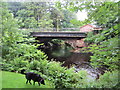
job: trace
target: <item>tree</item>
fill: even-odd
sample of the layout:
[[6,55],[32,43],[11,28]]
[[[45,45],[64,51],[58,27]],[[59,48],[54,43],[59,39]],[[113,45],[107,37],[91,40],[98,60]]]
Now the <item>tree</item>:
[[10,10],[7,10],[7,5],[6,4],[2,2],[1,4],[2,8],[0,10],[2,11],[1,15],[2,19],[1,17],[2,20],[1,21],[2,35],[2,56],[5,57],[6,57],[7,53],[8,55],[10,51],[10,47],[14,47],[14,46],[17,42],[17,40],[21,40],[20,36],[21,34],[19,32],[18,28],[19,26],[17,24],[17,20],[15,19],[14,18],[13,14],[8,11]]
[[9,9],[12,14],[13,12],[14,17],[18,16],[16,14],[19,10],[24,9],[25,9],[25,7],[23,3],[19,2],[7,2],[8,9]]
[[75,27],[73,23],[71,23],[71,20],[76,19],[76,17],[75,13],[72,12],[67,10],[62,10],[64,17],[64,18],[61,23],[62,23],[61,26],[61,27],[66,28],[68,28]]
[[63,14],[63,18],[61,22],[61,27],[64,28],[77,28],[86,24],[87,23],[89,22],[87,20],[83,21],[81,21],[77,20],[76,12],[81,8],[76,8],[78,7],[74,6],[74,4],[78,6],[79,7],[78,5],[80,4],[77,2],[81,2],[77,0],[72,1],[74,0],[70,1],[66,0],[63,2],[59,2],[61,1],[56,2],[56,6],[55,4],[56,8],[58,8]]
[[100,67],[105,67],[110,70],[113,70],[118,69],[119,64],[118,63],[118,54],[119,50],[118,43],[119,39],[118,38],[118,25],[119,27],[118,18],[119,20],[118,11],[118,5],[120,2],[94,2],[96,3],[88,2],[85,1],[83,2],[77,0],[71,1],[66,0],[68,6],[66,8],[73,11],[76,11],[85,9],[88,13],[88,20],[86,21],[91,21],[88,23],[94,23],[98,26],[102,27],[103,29],[103,31],[98,33],[97,35],[94,35],[90,37],[88,36],[86,39],[86,41],[92,43],[92,45],[90,45],[89,50],[91,52],[95,55],[91,56],[91,65],[95,66],[95,68]]
[[[3,31],[2,32],[2,62],[0,62],[1,63],[3,64],[3,67],[7,67],[11,69],[16,69],[16,65],[17,67],[17,69],[22,68],[23,68],[24,65],[26,68],[26,64],[29,62],[27,61],[31,62],[31,60],[36,60],[45,59],[47,58],[45,54],[41,51],[36,49],[37,47],[37,46],[29,44],[23,43],[17,43],[20,42],[24,42],[25,38],[23,38],[23,34],[22,33],[20,29],[19,31],[19,26],[17,25],[17,21],[14,17],[12,13],[11,14],[7,7],[6,3],[2,3],[4,2],[0,3],[1,7],[0,12],[2,11],[1,16],[1,20],[2,18],[1,23],[2,25],[0,27]],[[30,40],[28,39],[27,39],[28,41]],[[34,41],[33,38],[32,41]]]
[[49,14],[42,16],[42,17],[39,21],[38,23],[39,27],[45,29],[49,29],[53,28],[53,23],[52,25],[53,21],[54,20],[50,19],[50,14]]
[[51,15],[49,3],[45,2],[27,2],[23,4],[26,6],[26,9],[19,10],[17,13],[18,17],[17,18],[19,19],[19,23],[22,27],[23,28],[38,28],[36,27],[43,28],[53,28],[53,20],[51,20]]
[[33,18],[33,12],[31,11],[25,10],[27,9],[23,9],[21,10],[20,10],[16,13],[17,17],[16,17],[18,20],[18,24],[19,24],[21,28],[33,28],[37,27],[37,20],[36,20],[34,16]]
[[118,47],[119,49],[118,44],[118,40],[119,42],[118,35],[118,24],[119,26],[118,19],[118,3],[120,2],[105,2],[101,3],[98,3],[95,8],[90,10],[92,11],[89,11],[89,20],[91,20],[97,23],[95,24],[98,25],[102,27],[103,27],[103,31],[100,33],[91,37],[91,38],[89,36],[89,40],[85,40],[89,42],[91,39],[94,44],[95,43],[96,44],[92,45],[91,44],[90,51],[94,53],[94,56],[91,57],[91,61],[93,66],[98,67],[98,66],[101,67],[105,66],[109,68],[109,70],[119,69],[118,68],[119,64],[118,63],[118,51],[119,53]]
[[61,22],[64,16],[63,15],[62,11],[61,11],[58,9],[54,7],[52,7],[50,11],[51,15],[50,17],[53,21],[54,28],[57,28],[58,31],[60,27],[61,29]]

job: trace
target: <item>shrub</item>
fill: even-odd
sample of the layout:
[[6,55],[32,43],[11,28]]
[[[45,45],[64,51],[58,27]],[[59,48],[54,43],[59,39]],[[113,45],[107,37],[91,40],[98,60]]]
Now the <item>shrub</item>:
[[119,71],[118,70],[114,70],[116,71],[108,72],[104,73],[104,75],[101,75],[99,80],[93,82],[89,84],[89,88],[95,87],[96,88],[120,88],[120,85],[117,85],[120,83],[119,78],[118,74],[119,76]]

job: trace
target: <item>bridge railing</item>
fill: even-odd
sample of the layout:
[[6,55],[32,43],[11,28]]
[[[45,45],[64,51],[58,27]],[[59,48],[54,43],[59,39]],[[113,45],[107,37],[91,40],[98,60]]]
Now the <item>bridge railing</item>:
[[20,32],[21,30],[24,35],[29,35],[31,31],[32,32],[59,32],[59,31],[63,32],[72,31],[70,32],[75,31],[80,31],[80,29],[78,28],[59,28],[61,29],[53,28],[31,28],[27,29],[20,29]]
[[60,29],[56,28],[31,28],[28,30],[35,32],[40,32],[53,31],[51,32],[55,31],[53,32],[60,31],[80,31],[80,29],[78,28],[58,28]]

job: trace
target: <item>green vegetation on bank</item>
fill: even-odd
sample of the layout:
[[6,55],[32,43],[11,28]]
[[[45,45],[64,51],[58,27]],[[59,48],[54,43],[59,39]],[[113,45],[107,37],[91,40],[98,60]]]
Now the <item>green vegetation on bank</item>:
[[[98,25],[102,27],[103,29],[102,31],[95,35],[94,34],[90,36],[88,34],[88,37],[84,40],[89,43],[89,42],[92,43],[88,45],[90,45],[90,47],[88,47],[90,51],[91,52],[95,55],[91,57],[91,62],[92,62],[91,64],[96,67],[105,67],[103,66],[107,67],[107,69],[112,71],[118,69],[119,65],[119,44],[118,46],[119,41],[120,41],[118,37],[119,33],[118,29],[120,24],[119,25],[118,18],[119,18],[118,11],[118,6],[119,2],[105,2],[101,5],[99,2],[97,6],[96,4],[96,7],[91,8],[89,14],[90,14],[89,19],[89,20],[93,21],[92,20],[96,21],[96,25]],[[91,10],[91,9],[95,9],[96,10]]]

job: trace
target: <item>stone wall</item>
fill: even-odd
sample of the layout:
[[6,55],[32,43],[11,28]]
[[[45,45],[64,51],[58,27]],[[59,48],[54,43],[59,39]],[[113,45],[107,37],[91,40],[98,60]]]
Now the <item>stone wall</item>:
[[84,43],[84,39],[80,39],[82,40],[66,40],[65,42],[71,45],[72,47],[76,48],[80,47],[78,48],[82,47],[84,47],[88,46]]

